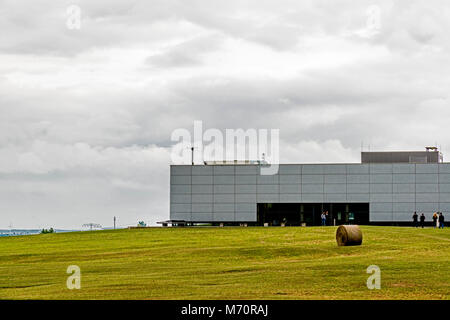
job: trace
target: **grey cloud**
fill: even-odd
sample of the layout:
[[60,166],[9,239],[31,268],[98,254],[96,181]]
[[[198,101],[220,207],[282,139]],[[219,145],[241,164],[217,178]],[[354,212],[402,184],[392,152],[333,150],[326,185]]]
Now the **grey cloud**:
[[[125,2],[120,0],[110,1],[80,1],[76,3],[82,9],[82,26],[80,30],[74,31],[66,28],[66,9],[72,2],[54,4],[54,2],[41,0],[25,4],[20,1],[8,1],[3,3],[4,18],[0,24],[3,31],[3,36],[0,47],[4,52],[33,54],[72,55],[98,48],[111,48],[118,45],[147,44],[164,43],[168,36],[179,34],[183,31],[179,23],[188,22],[203,29],[222,33],[236,39],[242,39],[268,46],[276,50],[292,50],[307,37],[326,34],[335,35],[358,30],[365,27],[367,23],[367,8],[372,5],[378,5],[381,10],[381,33],[371,40],[387,45],[393,49],[402,47],[397,42],[416,41],[409,44],[416,48],[425,42],[439,44],[441,39],[448,39],[448,11],[445,1],[437,0],[433,1],[434,5],[423,10],[420,1],[398,1],[393,5],[388,1],[341,1],[331,3],[327,1],[304,1],[300,6],[297,1],[288,0],[277,2],[277,8],[273,8],[273,1],[249,1],[245,6],[239,1],[209,1],[155,0],[149,5],[144,1]],[[167,62],[161,57],[161,63],[190,63],[194,62],[182,56],[174,57]]]
[[157,68],[187,67],[192,66],[194,67],[202,64],[206,55],[213,51],[220,50],[220,43],[223,37],[219,34],[216,33],[211,35],[198,37],[170,47],[162,53],[155,54],[150,56],[146,59],[146,63]]
[[[442,143],[444,153],[450,150],[447,140],[449,70],[447,2],[396,2],[393,6],[387,1],[379,1],[382,16],[380,33],[372,38],[361,37],[353,33],[366,25],[366,8],[373,2],[335,1],[247,1],[154,1],[149,2],[99,1],[79,1],[85,19],[81,31],[73,32],[65,28],[65,7],[71,3],[54,4],[49,1],[35,1],[24,11],[20,2],[2,1],[0,55],[0,206],[3,228],[10,222],[18,226],[46,226],[77,227],[91,220],[108,226],[114,214],[124,223],[135,223],[139,219],[154,222],[168,217],[168,165],[170,161],[170,135],[175,128],[192,129],[193,120],[203,120],[205,128],[280,128],[282,148],[281,162],[323,162],[358,161],[361,140],[375,149],[420,149],[426,144]],[[255,49],[248,61],[259,58],[260,53],[268,56],[258,62],[263,70],[273,59],[278,62],[287,57],[294,72],[284,75],[275,67],[260,75],[244,64],[231,64],[246,54],[245,49],[227,51],[226,42],[241,43]],[[229,74],[217,57],[221,53],[230,59],[229,65],[238,71]],[[301,59],[308,52],[317,59],[312,67]],[[328,61],[348,55],[355,59],[329,65]],[[134,59],[137,63],[121,66]]]

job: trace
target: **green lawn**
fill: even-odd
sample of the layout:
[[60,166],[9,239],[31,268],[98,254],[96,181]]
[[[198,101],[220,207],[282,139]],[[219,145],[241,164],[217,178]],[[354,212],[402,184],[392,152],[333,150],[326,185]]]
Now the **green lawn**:
[[[83,232],[0,238],[0,298],[5,299],[450,299],[450,229],[417,229],[406,227],[364,227],[362,229],[364,238],[362,247],[337,247],[335,240],[335,227],[281,227],[169,228],[149,228],[145,229]],[[78,265],[82,270],[81,290],[67,290],[66,285],[66,270],[69,265]],[[370,264],[381,267],[381,290],[368,290],[366,284],[367,277],[366,269]]]

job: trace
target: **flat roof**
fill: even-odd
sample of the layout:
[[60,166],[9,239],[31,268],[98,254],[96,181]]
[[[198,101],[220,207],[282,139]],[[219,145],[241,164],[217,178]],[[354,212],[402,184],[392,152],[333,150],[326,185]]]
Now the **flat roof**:
[[[413,165],[417,164],[424,165],[449,164],[450,164],[450,162],[441,162],[437,163],[433,162],[423,163],[404,163],[399,162],[387,163],[363,163],[359,162],[351,163],[335,163],[337,162],[329,163],[323,162],[319,162],[315,163],[280,163],[277,165],[386,165],[390,164],[409,165]],[[170,164],[170,166],[263,166],[265,165],[255,164],[200,164]],[[268,166],[273,164],[267,164],[264,166]]]

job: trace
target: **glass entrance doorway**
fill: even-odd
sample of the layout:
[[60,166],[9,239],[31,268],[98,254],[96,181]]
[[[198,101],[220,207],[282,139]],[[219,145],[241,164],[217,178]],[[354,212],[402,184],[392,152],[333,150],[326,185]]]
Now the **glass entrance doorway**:
[[278,226],[284,223],[288,226],[299,226],[303,224],[307,226],[317,226],[321,225],[321,217],[322,213],[326,213],[326,225],[354,224],[361,224],[359,225],[369,224],[369,203],[259,203],[257,206],[258,224],[263,225],[267,223],[274,226]]

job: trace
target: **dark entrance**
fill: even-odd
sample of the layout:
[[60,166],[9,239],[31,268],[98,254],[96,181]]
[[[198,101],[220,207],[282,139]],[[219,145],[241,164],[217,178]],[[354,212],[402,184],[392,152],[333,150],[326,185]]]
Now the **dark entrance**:
[[263,225],[268,222],[269,225],[280,226],[284,221],[287,226],[299,226],[304,223],[308,226],[321,225],[321,213],[328,211],[327,221],[327,225],[354,224],[358,224],[362,225],[369,224],[369,203],[270,203],[259,203],[257,206],[258,224]]

